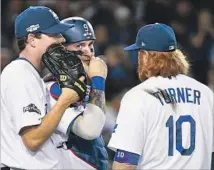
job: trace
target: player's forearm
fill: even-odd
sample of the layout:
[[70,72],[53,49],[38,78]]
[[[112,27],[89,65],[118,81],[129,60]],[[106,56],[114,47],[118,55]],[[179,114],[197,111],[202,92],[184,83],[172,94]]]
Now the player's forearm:
[[127,164],[125,163],[121,163],[114,161],[112,166],[112,170],[136,170],[136,165]]
[[78,117],[75,121],[72,127],[72,132],[86,140],[91,140],[97,138],[101,133],[104,126],[106,117],[104,113],[100,108],[93,104],[88,104],[86,105],[86,109],[83,114],[83,115]]
[[92,104],[94,104],[99,107],[105,112],[105,83],[107,75],[107,67],[104,61],[101,59],[97,57],[96,58],[92,58],[90,62],[88,71],[88,75],[91,80],[91,85],[92,89],[90,93],[90,99]]
[[105,92],[101,90],[96,89],[92,89],[92,91],[90,93],[90,99],[91,99],[90,103],[94,104],[103,110],[105,114]]
[[53,133],[57,127],[66,109],[69,107],[70,103],[70,102],[61,101],[61,99],[60,97],[57,103],[56,103],[52,109],[42,120],[41,124],[37,126],[28,127],[21,131],[21,135],[24,143],[26,147],[33,151],[35,151],[39,149],[47,140]]

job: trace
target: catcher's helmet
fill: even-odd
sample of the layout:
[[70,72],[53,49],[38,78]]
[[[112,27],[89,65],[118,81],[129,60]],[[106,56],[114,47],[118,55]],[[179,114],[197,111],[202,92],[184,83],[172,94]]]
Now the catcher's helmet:
[[84,18],[78,17],[71,17],[64,19],[60,22],[63,23],[75,25],[62,33],[62,34],[66,40],[66,43],[70,44],[71,43],[75,43],[80,41],[89,40],[94,40],[96,39],[93,28],[89,21],[85,20]]

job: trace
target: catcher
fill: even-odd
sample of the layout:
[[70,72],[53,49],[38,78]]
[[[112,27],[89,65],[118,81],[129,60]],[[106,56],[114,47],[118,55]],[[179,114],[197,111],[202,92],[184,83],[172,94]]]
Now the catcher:
[[[105,81],[107,74],[107,67],[103,60],[94,57],[94,48],[93,46],[95,38],[94,30],[88,21],[79,17],[71,17],[60,22],[73,25],[70,29],[62,33],[63,37],[67,40],[65,45],[68,50],[78,55],[84,65],[80,64],[81,69],[72,72],[77,79],[82,75],[89,78],[84,82],[87,84],[91,83],[91,87],[87,85],[87,93],[85,98],[84,98],[67,109],[58,126],[55,135],[51,136],[61,156],[64,165],[64,169],[98,169],[102,170],[107,169],[108,163],[108,156],[101,135],[102,130],[104,126],[106,117],[104,109],[105,105],[105,95],[104,91],[105,85]],[[49,99],[50,103],[50,107],[55,104],[61,93],[61,89],[55,78],[49,73],[44,79],[47,85],[50,94]],[[78,77],[74,74],[80,75]],[[67,69],[65,66],[63,69]],[[88,102],[90,97],[90,103]]]

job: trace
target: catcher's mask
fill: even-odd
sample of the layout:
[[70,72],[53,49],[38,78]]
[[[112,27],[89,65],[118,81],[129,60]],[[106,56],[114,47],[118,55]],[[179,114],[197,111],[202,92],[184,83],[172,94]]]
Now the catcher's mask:
[[89,21],[85,20],[84,18],[78,17],[70,17],[61,21],[61,23],[64,23],[74,25],[74,26],[68,29],[62,33],[62,34],[66,40],[66,44],[70,44],[75,43],[81,41],[90,40],[94,40],[96,39],[93,28]]

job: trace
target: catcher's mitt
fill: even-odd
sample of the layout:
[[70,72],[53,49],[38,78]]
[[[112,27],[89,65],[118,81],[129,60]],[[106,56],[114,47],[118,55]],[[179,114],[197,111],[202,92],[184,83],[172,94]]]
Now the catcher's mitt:
[[70,88],[74,90],[79,94],[80,100],[84,99],[86,92],[87,89],[85,84],[79,80],[80,77],[83,76],[85,77],[85,82],[86,84],[86,74],[83,66],[81,61],[78,57],[78,55],[82,55],[80,51],[69,51],[63,46],[59,44],[52,44],[43,55],[42,57],[42,61],[47,68],[56,78],[59,83],[61,88],[65,87]]

